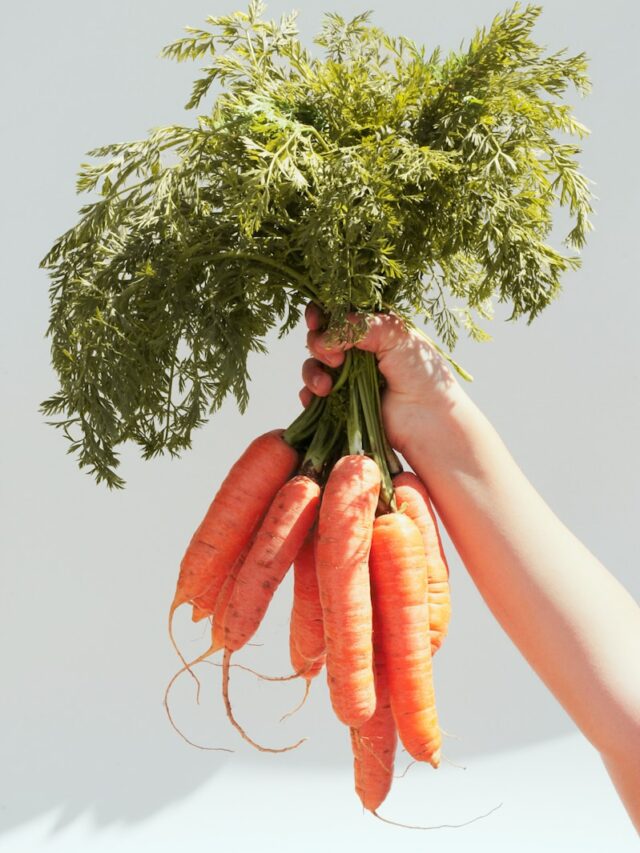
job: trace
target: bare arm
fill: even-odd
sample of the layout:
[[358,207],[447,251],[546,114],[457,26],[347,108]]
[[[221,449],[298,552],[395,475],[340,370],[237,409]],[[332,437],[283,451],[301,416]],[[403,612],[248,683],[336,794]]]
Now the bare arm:
[[599,750],[613,781],[636,827],[640,830],[640,608],[622,586],[555,515],[525,477],[492,426],[465,394],[461,393],[444,421],[431,422],[401,451],[413,469],[425,482],[440,516],[473,581],[500,624],[592,744]]
[[[438,512],[473,581],[500,624],[601,756],[636,828],[640,831],[640,609],[626,590],[586,547],[562,524],[526,478],[493,427],[449,373],[429,344],[381,318],[359,346],[374,351],[388,384],[382,409],[389,437],[427,487]],[[324,348],[315,317],[311,314],[309,345],[316,358],[305,363],[303,374],[306,383],[318,393],[327,393],[331,385],[319,362],[338,364],[341,356]],[[308,390],[301,393],[304,403]]]

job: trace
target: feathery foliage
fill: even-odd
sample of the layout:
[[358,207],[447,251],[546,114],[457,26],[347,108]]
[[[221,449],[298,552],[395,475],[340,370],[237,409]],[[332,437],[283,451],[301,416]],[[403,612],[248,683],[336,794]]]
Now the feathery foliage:
[[[445,56],[372,26],[369,11],[348,20],[329,12],[315,41],[324,57],[315,57],[298,41],[295,12],[277,22],[264,20],[262,0],[250,0],[248,10],[206,20],[207,29],[187,28],[187,36],[163,48],[165,58],[206,61],[186,106],[198,113],[192,125],[156,128],[143,140],[107,145],[88,153],[96,162],[81,164],[77,192],[92,192],[95,199],[81,207],[79,221],[56,241],[41,263],[51,276],[50,350],[61,388],[41,408],[67,436],[81,466],[110,486],[120,486],[117,446],[128,440],[138,443],[147,458],[166,451],[174,455],[190,445],[192,435],[232,392],[243,411],[248,401],[247,355],[265,351],[265,335],[276,327],[283,335],[298,323],[302,307],[312,298],[328,313],[332,330],[341,331],[347,312],[393,310],[406,319],[422,315],[448,349],[453,348],[461,326],[478,341],[488,337],[477,318],[490,318],[495,300],[511,305],[511,318],[534,319],[558,293],[563,272],[577,267],[592,213],[588,180],[579,172],[577,140],[588,132],[561,99],[570,84],[581,94],[589,91],[585,54],[548,53],[530,37],[541,7],[516,5],[476,32],[465,49]],[[556,203],[567,207],[572,225],[561,250],[548,243]]]

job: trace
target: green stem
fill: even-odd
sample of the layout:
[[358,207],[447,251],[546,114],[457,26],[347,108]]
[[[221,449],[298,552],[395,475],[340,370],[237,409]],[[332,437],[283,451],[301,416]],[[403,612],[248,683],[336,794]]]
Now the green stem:
[[347,380],[350,372],[352,361],[352,351],[347,349],[342,369],[337,380],[333,385],[331,393],[334,394],[341,389]]
[[329,406],[325,406],[321,416],[318,420],[315,431],[300,468],[300,472],[321,481],[326,464],[331,456],[338,441],[342,435],[342,431],[332,414]]
[[[392,472],[397,473],[401,468],[400,464],[384,436],[384,430],[382,425],[378,383],[378,375],[374,354],[358,351],[359,368],[356,373],[357,392],[362,406],[367,433],[367,445],[371,455],[379,466],[382,480],[380,499],[384,507],[392,510],[396,510],[392,479]],[[391,453],[389,458],[387,454],[388,449]]]
[[326,153],[338,149],[330,147],[324,138],[319,132],[313,125],[308,125],[303,128],[303,132],[310,132],[322,145]]
[[315,395],[309,404],[288,427],[284,432],[283,439],[289,444],[293,446],[297,446],[304,443],[314,432],[326,408],[326,399]]
[[[273,268],[296,282],[295,286],[306,298],[320,304],[315,290],[310,282],[293,268],[262,255],[251,253],[236,253],[230,252],[209,254],[206,250],[201,256],[210,261],[241,260],[247,260]],[[117,296],[117,303],[120,309],[124,308],[128,299],[147,278],[138,278],[122,290]],[[206,248],[206,244],[200,243],[193,246],[185,252],[184,261],[199,259],[198,251]]]
[[232,252],[206,254],[207,259],[213,261],[219,261],[239,259],[252,261],[275,269],[297,282],[301,290],[310,299],[318,301],[318,295],[309,280],[290,266],[278,262],[266,256],[254,253]]
[[400,461],[389,441],[382,420],[382,411],[380,393],[380,374],[377,368],[375,357],[368,357],[366,361],[368,369],[375,418],[381,439],[381,448],[384,454],[391,476],[401,473],[403,469]]
[[165,417],[165,425],[163,441],[165,445],[168,441],[170,422],[170,416],[172,404],[173,388],[175,373],[175,358],[171,366],[170,375],[168,383],[167,402]]
[[357,387],[357,379],[352,378],[349,384],[349,405],[347,419],[347,437],[349,453],[360,455],[364,453],[363,432],[362,428],[361,405]]

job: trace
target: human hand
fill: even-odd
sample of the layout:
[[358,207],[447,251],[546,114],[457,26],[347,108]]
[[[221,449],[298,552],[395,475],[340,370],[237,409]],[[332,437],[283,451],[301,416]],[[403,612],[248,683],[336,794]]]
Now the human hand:
[[[319,308],[310,302],[305,313],[308,329],[307,346],[312,356],[303,363],[302,377],[305,384],[299,395],[303,405],[307,406],[314,395],[325,396],[331,392],[332,378],[323,366],[337,368],[344,362],[345,350],[353,346],[376,354],[378,367],[386,382],[382,397],[382,414],[385,431],[392,446],[406,457],[405,450],[418,430],[423,428],[431,417],[439,417],[450,407],[453,393],[459,386],[446,362],[433,346],[415,330],[405,328],[400,319],[391,314],[377,314],[369,318],[368,330],[364,337],[355,344],[344,344],[331,345],[322,329],[324,318]],[[357,315],[350,315],[349,319],[352,323]]]

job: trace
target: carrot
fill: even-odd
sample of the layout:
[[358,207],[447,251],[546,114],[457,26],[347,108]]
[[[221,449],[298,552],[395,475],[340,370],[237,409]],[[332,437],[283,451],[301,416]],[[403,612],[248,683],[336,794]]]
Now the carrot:
[[293,634],[290,634],[289,643],[290,659],[293,669],[297,674],[305,679],[305,690],[302,698],[296,706],[281,717],[280,722],[296,713],[305,703],[308,697],[312,680],[320,673],[325,663],[325,654],[321,655],[312,662],[302,656],[295,645]]
[[282,717],[281,721],[291,716],[303,706],[308,696],[311,682],[321,671],[325,663],[324,627],[316,575],[314,552],[316,527],[309,532],[294,561],[294,580],[293,601],[290,622],[289,647],[290,659],[293,670],[304,678],[306,682],[304,696],[297,706]]
[[199,606],[204,595],[209,596],[212,588],[220,589],[230,567],[238,557],[249,538],[254,527],[279,489],[292,473],[298,461],[298,453],[282,440],[282,430],[273,430],[255,439],[231,468],[192,539],[182,560],[174,603],[174,607],[189,600]]
[[273,595],[296,556],[316,518],[319,503],[320,487],[316,481],[304,475],[297,475],[283,485],[274,498],[256,535],[255,540],[238,572],[226,611],[224,637],[225,648],[231,651],[237,651],[253,636],[260,624]]
[[[217,596],[228,573],[250,538],[253,530],[279,489],[297,466],[298,453],[282,439],[283,430],[277,429],[255,438],[230,470],[213,500],[204,518],[194,534],[182,559],[176,591],[169,613],[169,632],[172,637],[171,627],[174,611],[183,603],[190,602],[198,608],[197,612],[211,613]],[[181,659],[186,662],[176,647]]]
[[315,557],[317,576],[324,621],[327,677],[332,705],[337,717],[349,727],[360,727],[375,711],[375,693],[372,653],[372,615],[368,563],[373,523],[381,484],[380,470],[372,459],[363,455],[347,455],[338,460],[330,474],[325,487],[319,515]]
[[196,623],[207,617],[211,615],[207,608],[202,608],[195,604],[192,607],[192,621]]
[[429,632],[429,607],[427,597],[428,571],[422,538],[416,524],[405,513],[396,512],[376,517],[373,528],[370,562],[373,604],[380,627],[382,647],[388,674],[391,705],[399,736],[408,752],[417,760],[428,761],[435,767],[439,765],[441,740],[436,711],[433,686]]
[[323,653],[312,661],[304,657],[295,644],[293,636],[290,634],[289,647],[291,664],[294,671],[302,677],[310,684],[311,680],[319,674],[325,663],[326,655]]
[[[293,600],[290,624],[291,643],[301,658],[309,663],[323,656],[325,652],[324,625],[315,565],[315,527],[307,537],[294,561],[294,577]],[[291,660],[295,671],[299,668]]]
[[[244,548],[225,579],[213,605],[212,638],[212,644],[210,648],[210,653],[214,653],[224,647],[224,620],[228,604],[234,587],[238,572],[245,560],[254,542],[261,523],[261,519]],[[194,605],[192,617],[193,621],[212,615],[208,612],[198,611],[203,613],[202,617],[196,614],[197,609]]]
[[261,751],[277,753],[296,748],[304,739],[288,746],[279,748],[265,747],[251,738],[235,718],[229,696],[229,672],[231,655],[245,645],[258,629],[273,595],[300,549],[316,519],[320,495],[320,486],[316,481],[304,475],[297,475],[283,485],[274,498],[257,533],[253,544],[237,573],[224,615],[224,651],[222,665],[222,693],[228,719],[245,740]]
[[374,813],[387,796],[392,785],[394,761],[397,744],[397,732],[390,701],[386,663],[381,644],[381,640],[374,611],[374,663],[376,698],[375,712],[359,729],[351,728],[350,732],[354,763],[355,789],[364,807]]
[[450,592],[448,579],[449,572],[441,541],[436,518],[426,487],[413,472],[403,472],[392,479],[398,507],[406,503],[405,512],[417,525],[422,536],[428,567],[428,593],[431,648],[432,655],[440,647],[447,633],[451,612]]
[[[252,538],[236,561],[233,568],[226,578],[217,598],[212,622],[211,639],[211,644],[203,653],[190,662],[183,660],[184,665],[171,682],[169,687],[181,672],[189,671],[197,684],[196,700],[199,704],[200,688],[199,680],[192,670],[193,665],[202,662],[210,662],[206,659],[224,646],[224,619],[226,608],[228,604],[238,570],[245,558],[254,540],[257,531],[254,531]],[[192,620],[196,621],[210,616],[208,612],[201,611],[194,604]],[[259,673],[254,673],[264,680],[271,680]],[[202,613],[202,615],[196,617],[196,613]]]
[[224,627],[226,612],[235,584],[236,574],[232,571],[225,580],[219,595],[214,613],[212,633],[212,652],[215,652],[224,647]]
[[[258,529],[262,520],[261,518],[253,531],[250,538],[246,544],[223,582],[222,586],[215,597],[209,592],[204,594],[201,599],[201,608],[194,604],[192,612],[192,621],[196,622],[209,617],[214,616],[214,632],[215,630],[215,624],[223,616],[229,599],[229,595],[234,584],[228,582],[232,577],[234,582],[238,570],[244,561],[253,542]],[[225,589],[227,590],[226,600],[221,608],[221,601],[224,597]],[[222,648],[223,643],[217,647]]]
[[[224,617],[233,589],[237,572],[247,553],[252,543],[248,543],[243,552],[237,560],[233,570],[228,574],[218,595],[212,622],[211,639],[211,644],[205,651],[191,662],[185,662],[179,674],[187,669],[193,676],[197,685],[196,699],[199,703],[200,689],[200,681],[192,672],[192,666],[197,663],[206,662],[207,658],[224,647]],[[255,673],[259,678],[266,679],[262,674]],[[202,618],[209,617],[209,613],[204,613]],[[197,609],[194,604],[194,616]],[[199,621],[193,617],[195,621]]]

